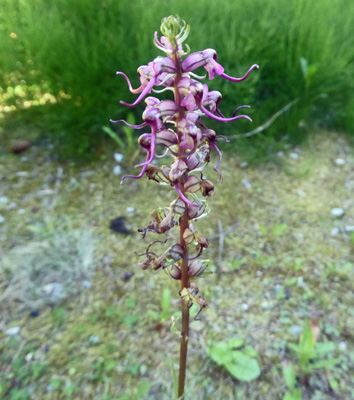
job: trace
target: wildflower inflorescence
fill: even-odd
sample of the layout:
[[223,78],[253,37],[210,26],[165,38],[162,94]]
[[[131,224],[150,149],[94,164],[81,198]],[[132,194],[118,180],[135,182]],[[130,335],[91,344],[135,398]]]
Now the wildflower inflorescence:
[[[197,303],[201,311],[206,305],[205,301],[197,296],[198,288],[189,281],[203,274],[208,264],[208,260],[200,260],[203,250],[208,247],[208,240],[200,235],[191,222],[208,214],[206,199],[214,194],[214,184],[203,176],[203,170],[210,161],[211,150],[215,150],[218,155],[218,160],[214,168],[221,180],[219,168],[222,156],[217,143],[221,139],[228,141],[226,137],[217,134],[206,126],[203,117],[209,117],[220,122],[228,122],[243,118],[251,120],[249,116],[239,113],[240,109],[250,107],[245,105],[237,107],[231,117],[225,117],[220,110],[219,106],[222,96],[219,91],[210,91],[207,84],[200,83],[206,76],[198,76],[193,71],[204,66],[210,81],[217,75],[232,82],[242,82],[257,65],[252,65],[243,78],[235,78],[226,74],[222,65],[217,62],[216,50],[208,49],[190,54],[189,46],[184,43],[189,33],[189,26],[178,17],[171,16],[162,20],[161,30],[162,34],[160,40],[156,31],[153,39],[155,46],[165,53],[165,57],[158,56],[151,62],[138,68],[140,86],[134,90],[128,77],[122,72],[116,72],[125,78],[131,92],[138,95],[137,99],[131,104],[121,101],[124,106],[135,107],[144,99],[146,106],[142,116],[144,122],[139,125],[132,125],[123,120],[111,122],[121,122],[135,129],[149,128],[149,132],[141,134],[138,141],[140,145],[146,152],[146,161],[135,166],[141,169],[139,175],[128,175],[123,177],[121,184],[128,178],[139,179],[144,175],[158,183],[170,185],[176,192],[177,197],[168,207],[158,208],[151,213],[152,219],[145,228],[139,229],[144,238],[148,232],[163,234],[176,226],[180,230],[180,242],[168,247],[166,251],[159,255],[152,250],[154,244],[161,241],[152,241],[143,254],[146,259],[138,264],[143,269],[165,269],[174,280],[181,280],[182,320],[179,395],[183,394],[189,326],[189,309],[192,302]],[[150,96],[151,92],[159,93],[172,90],[175,100],[160,100],[156,97]],[[153,162],[156,157],[162,158],[168,155],[172,156],[172,164],[159,166]],[[157,146],[165,147],[163,155],[157,156],[156,151]],[[196,249],[190,257],[188,247],[194,244]]]

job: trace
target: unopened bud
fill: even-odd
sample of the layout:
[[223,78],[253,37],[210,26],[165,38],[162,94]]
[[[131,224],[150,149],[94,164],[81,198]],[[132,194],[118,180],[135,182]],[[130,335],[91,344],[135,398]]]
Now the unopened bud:
[[185,162],[181,160],[176,160],[171,166],[171,170],[169,176],[170,181],[174,182],[175,181],[180,178],[186,173],[188,169],[186,164]]
[[199,276],[204,272],[207,267],[207,263],[205,261],[197,260],[193,260],[190,264],[188,268],[190,278],[191,277],[195,277]]
[[183,200],[179,198],[178,199],[172,202],[171,205],[172,209],[175,214],[182,215],[184,214],[186,206]]
[[202,132],[203,138],[204,138],[208,140],[210,142],[214,142],[216,138],[216,134],[214,130],[210,129],[206,129]]
[[184,232],[183,234],[183,238],[186,244],[188,245],[192,243],[195,239],[195,235],[194,234],[191,230],[187,228]]
[[186,160],[186,164],[188,168],[189,171],[191,171],[197,168],[200,164],[200,162],[198,158],[195,153],[192,153]]
[[138,140],[139,145],[143,147],[144,149],[149,150],[151,146],[151,134],[147,133],[145,133],[141,135]]
[[174,131],[170,130],[163,130],[165,131],[160,131],[156,136],[156,144],[164,145],[168,147],[170,147],[177,144],[178,143],[178,139]]
[[176,280],[180,280],[181,278],[181,270],[179,266],[176,263],[169,267],[168,268],[168,272],[171,277]]
[[201,184],[200,179],[193,175],[186,177],[186,179],[184,185],[184,191],[190,193],[194,193],[201,189]]
[[177,261],[182,258],[184,254],[184,250],[182,246],[179,244],[175,244],[167,250],[167,257]]
[[199,218],[204,213],[206,209],[206,205],[204,204],[203,204],[198,207],[192,206],[188,206],[188,218],[191,220]]

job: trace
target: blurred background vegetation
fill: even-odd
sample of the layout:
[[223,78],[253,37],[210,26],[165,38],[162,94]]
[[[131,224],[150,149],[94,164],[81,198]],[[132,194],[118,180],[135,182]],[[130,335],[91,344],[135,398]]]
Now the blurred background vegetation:
[[[246,132],[262,124],[283,107],[297,99],[297,103],[273,123],[265,134],[246,141],[237,141],[237,147],[276,147],[277,141],[285,136],[292,142],[299,142],[316,125],[331,129],[353,132],[354,120],[354,3],[343,0],[326,0],[309,2],[305,0],[252,0],[244,2],[230,0],[219,3],[202,0],[192,2],[185,0],[152,0],[148,2],[141,0],[104,0],[98,1],[76,0],[58,0],[49,2],[44,0],[0,0],[0,46],[1,118],[7,128],[39,126],[42,134],[53,136],[62,157],[87,157],[99,153],[104,140],[108,138],[102,127],[110,125],[109,118],[125,118],[128,110],[119,105],[120,98],[129,101],[133,99],[123,78],[114,76],[117,70],[126,72],[131,78],[134,86],[138,84],[137,67],[150,61],[159,54],[152,42],[153,32],[159,28],[161,19],[170,14],[179,14],[192,27],[188,42],[193,52],[214,47],[228,74],[241,77],[254,62],[260,64],[260,70],[253,72],[246,82],[235,84],[216,78],[210,86],[223,92],[222,110],[230,113],[238,104],[252,104],[250,114],[254,121],[253,126],[244,121],[225,129],[237,134]],[[139,121],[143,105],[134,110]],[[121,135],[120,127],[112,127]]]

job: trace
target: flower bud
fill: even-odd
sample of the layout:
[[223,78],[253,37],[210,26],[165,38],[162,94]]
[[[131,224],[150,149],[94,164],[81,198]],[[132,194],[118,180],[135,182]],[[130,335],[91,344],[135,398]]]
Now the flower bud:
[[214,185],[211,181],[203,179],[202,179],[200,183],[202,188],[202,195],[205,196],[212,196],[214,193]]
[[179,266],[175,263],[167,269],[169,274],[172,278],[176,280],[180,280],[181,278],[181,270]]
[[210,129],[206,129],[202,132],[203,138],[204,138],[210,142],[214,142],[216,138],[216,134],[214,130]]
[[176,113],[178,109],[174,101],[170,100],[164,100],[160,102],[159,106],[160,114],[162,117],[167,116],[172,116]]
[[184,185],[184,191],[190,193],[194,193],[201,189],[200,179],[193,175],[186,177],[186,179]]
[[206,209],[206,205],[204,204],[203,204],[198,207],[192,206],[188,206],[188,218],[191,220],[199,218],[200,216],[204,214]]
[[184,250],[182,246],[179,244],[175,244],[167,250],[167,257],[177,261],[182,258],[184,254]]
[[189,171],[191,171],[197,168],[200,164],[200,162],[198,158],[195,153],[192,153],[186,160],[186,164],[188,168]]
[[195,240],[195,236],[193,232],[190,229],[186,228],[183,234],[183,238],[185,242],[187,245],[191,244]]
[[188,169],[186,164],[185,162],[181,160],[176,160],[171,166],[171,170],[169,174],[169,178],[171,182],[173,182],[180,178],[186,173]]
[[174,131],[172,130],[165,130],[158,132],[156,138],[156,144],[165,145],[166,147],[170,147],[177,144],[178,143],[178,139]]
[[179,198],[178,199],[174,201],[171,203],[171,207],[174,213],[179,215],[183,215],[185,211],[186,206],[183,200]]
[[207,263],[205,261],[197,260],[193,260],[190,264],[188,268],[190,278],[191,277],[195,277],[199,276],[204,272],[207,267]]
[[143,147],[144,149],[149,150],[151,146],[151,134],[147,133],[145,133],[141,135],[138,140],[139,145]]
[[147,270],[147,269],[151,268],[151,267],[153,263],[153,259],[151,258],[147,258],[145,261],[141,262],[138,263],[139,268],[143,270]]

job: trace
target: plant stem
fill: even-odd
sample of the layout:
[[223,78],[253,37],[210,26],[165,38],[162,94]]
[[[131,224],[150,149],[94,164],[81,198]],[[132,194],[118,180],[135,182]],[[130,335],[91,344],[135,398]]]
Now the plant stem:
[[[180,348],[180,363],[178,385],[178,398],[182,400],[184,395],[185,379],[186,371],[187,355],[189,332],[189,305],[188,298],[182,295],[181,298],[182,322],[182,326]],[[189,287],[188,260],[185,258],[188,258],[188,248],[185,243],[183,237],[184,230],[188,228],[188,216],[187,209],[180,219],[180,243],[184,250],[184,258],[181,267],[181,294],[183,289]]]

